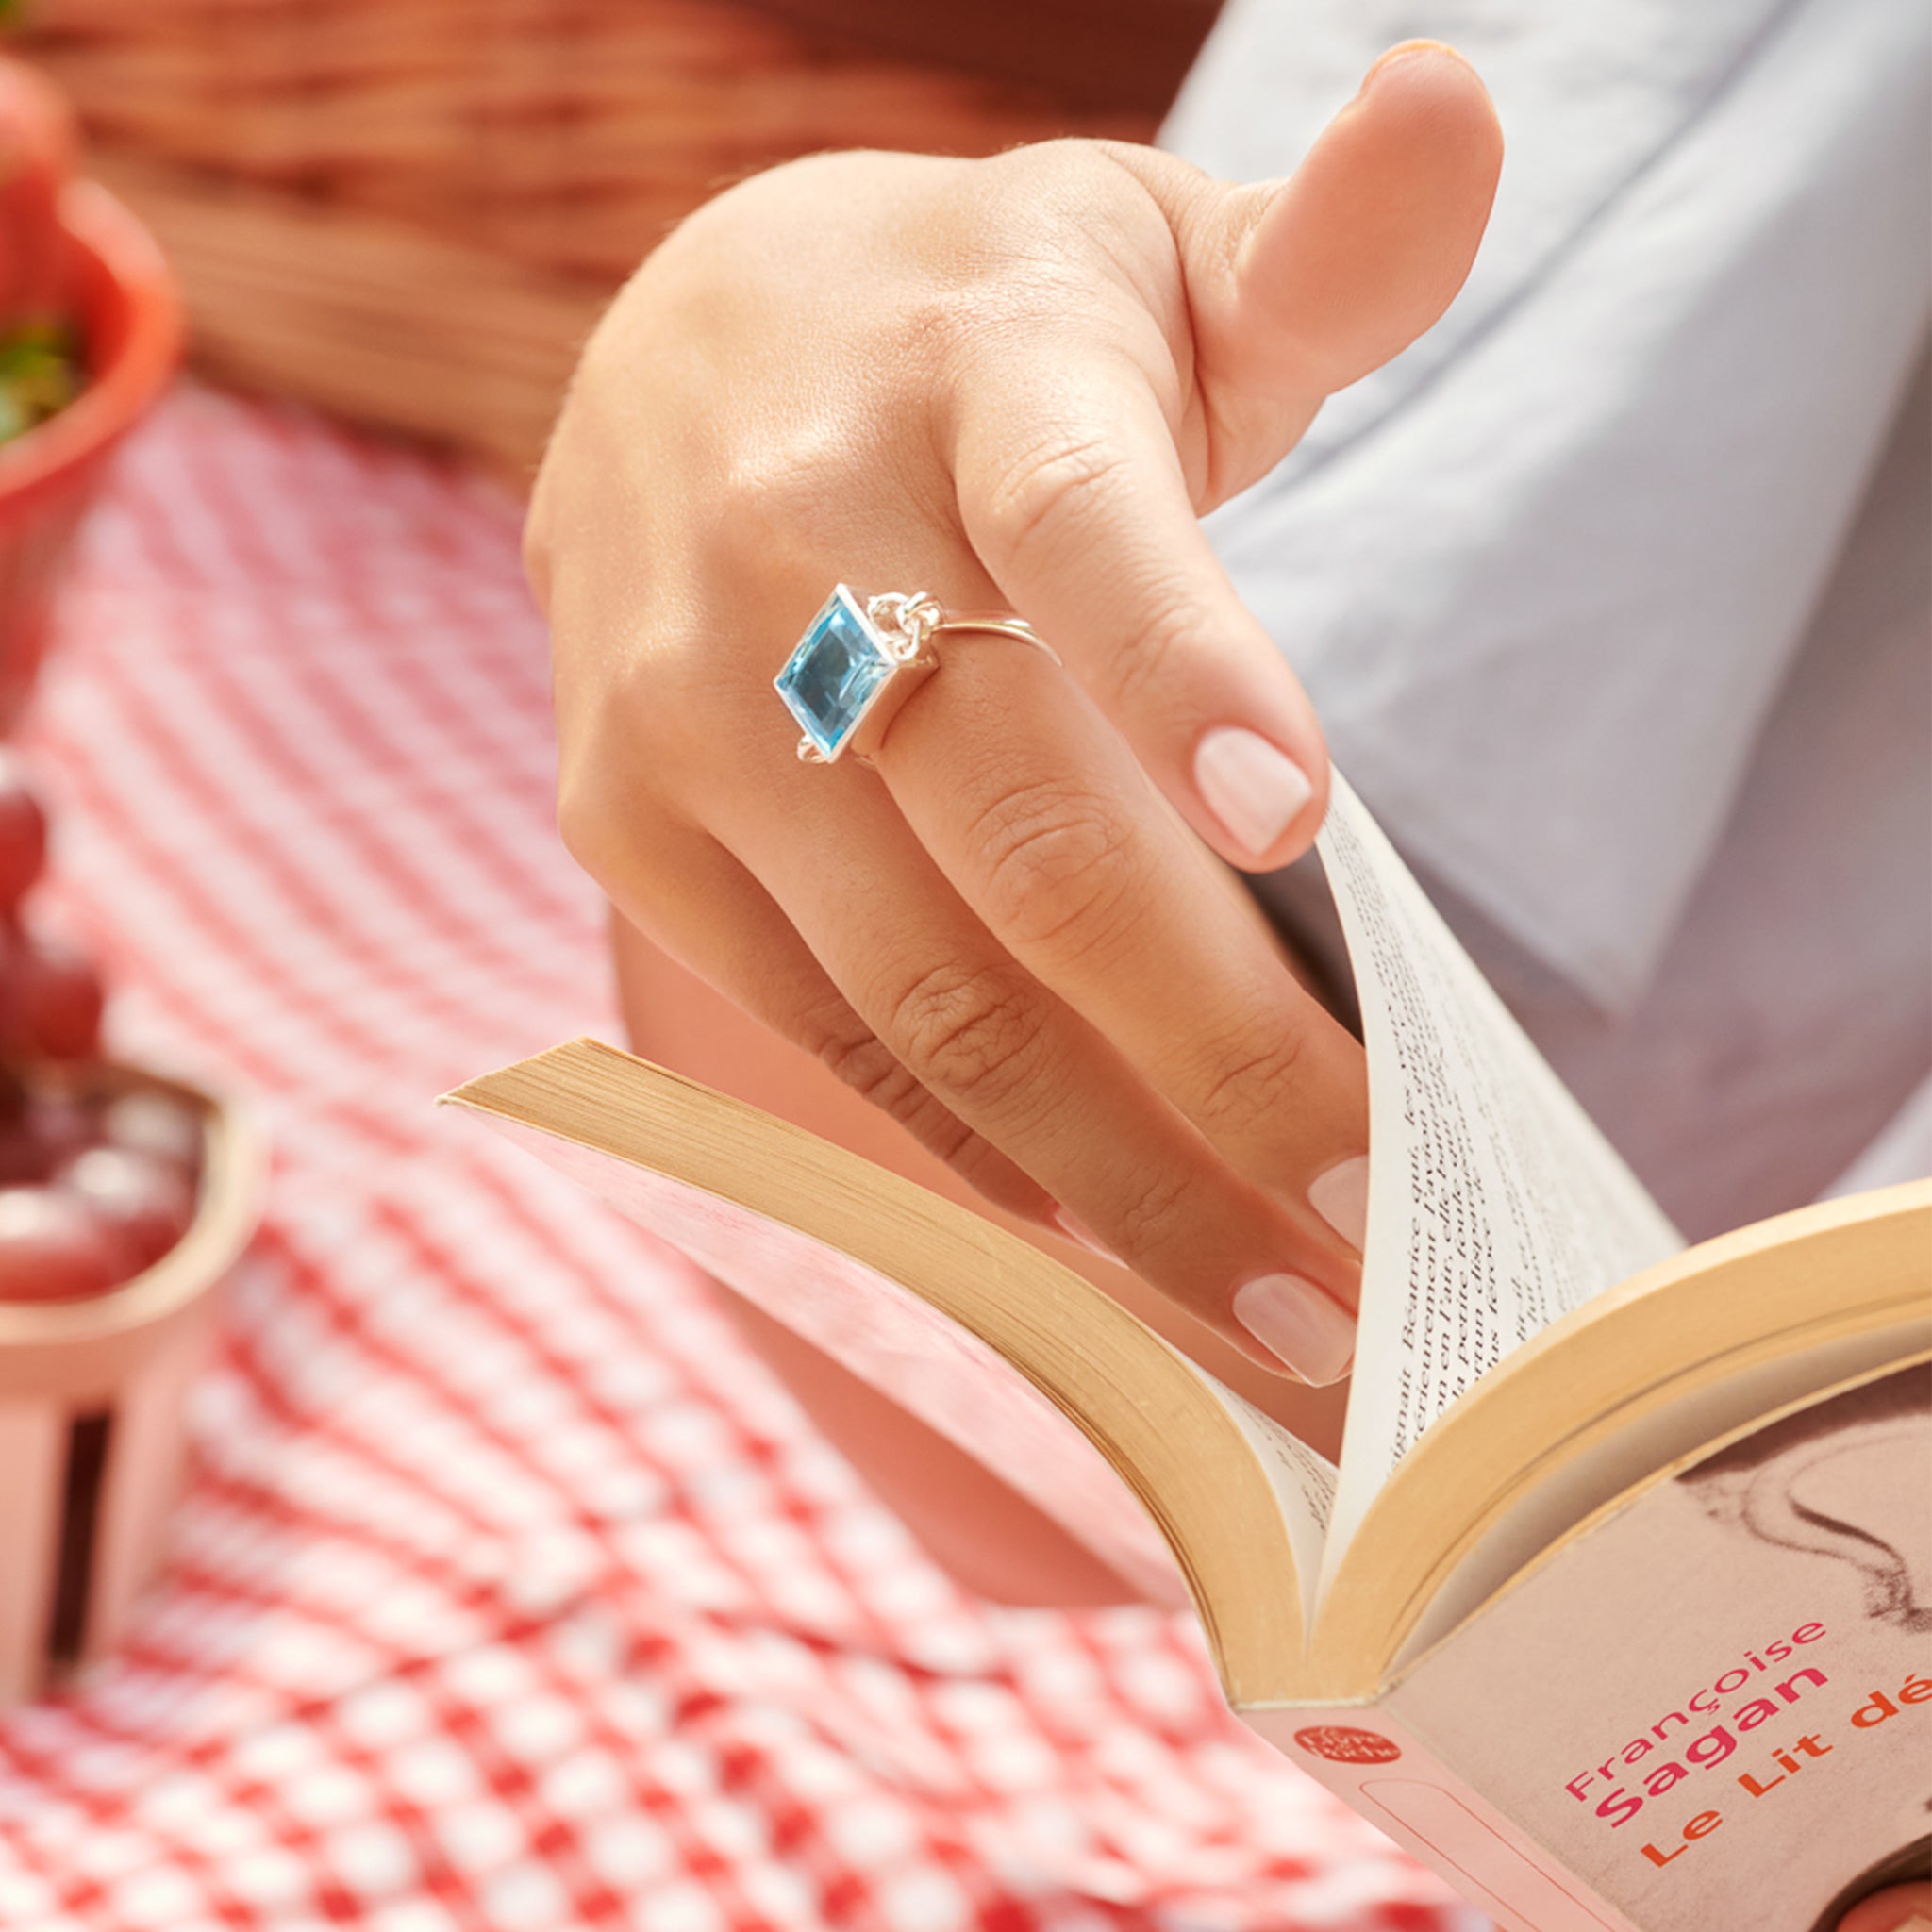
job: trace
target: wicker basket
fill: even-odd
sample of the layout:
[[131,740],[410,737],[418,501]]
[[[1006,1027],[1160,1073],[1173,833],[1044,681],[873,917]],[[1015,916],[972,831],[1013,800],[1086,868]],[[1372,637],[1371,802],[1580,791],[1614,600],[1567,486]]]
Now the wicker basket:
[[1066,131],[1146,138],[1153,115],[1074,104],[1052,91],[878,57],[747,8],[704,0],[42,0],[21,44],[77,102],[91,145],[90,168],[144,215],[174,261],[188,292],[197,359],[218,375],[305,397],[362,418],[456,441],[526,475],[582,336],[612,290],[672,223],[733,177],[826,146],[864,145],[973,154]]

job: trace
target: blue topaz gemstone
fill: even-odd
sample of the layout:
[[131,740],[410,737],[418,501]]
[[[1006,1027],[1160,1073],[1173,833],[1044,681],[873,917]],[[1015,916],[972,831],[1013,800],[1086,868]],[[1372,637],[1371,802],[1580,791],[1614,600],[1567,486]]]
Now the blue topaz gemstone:
[[774,681],[775,689],[819,754],[828,761],[836,758],[856,731],[874,698],[897,667],[888,647],[847,586],[840,585],[820,609]]

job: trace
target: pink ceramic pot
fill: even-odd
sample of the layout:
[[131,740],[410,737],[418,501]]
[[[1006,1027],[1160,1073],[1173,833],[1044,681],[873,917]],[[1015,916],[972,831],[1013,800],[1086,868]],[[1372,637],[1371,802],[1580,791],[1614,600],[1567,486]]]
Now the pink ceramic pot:
[[160,396],[178,363],[184,333],[179,294],[158,248],[142,224],[98,183],[73,181],[62,192],[59,214],[74,242],[73,285],[89,385],[70,407],[0,448],[0,732],[11,727],[31,693],[43,657],[54,590],[76,526],[102,485],[112,451]]

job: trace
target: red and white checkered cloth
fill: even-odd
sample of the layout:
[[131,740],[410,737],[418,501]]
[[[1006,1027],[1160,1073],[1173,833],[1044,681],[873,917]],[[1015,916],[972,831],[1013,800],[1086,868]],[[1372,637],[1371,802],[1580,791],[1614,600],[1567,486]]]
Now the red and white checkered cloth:
[[118,1046],[258,1094],[278,1151],[271,1211],[197,1411],[197,1465],[168,1571],[125,1649],[61,1702],[0,1716],[0,1924],[8,1932],[297,1932],[347,1924],[378,1932],[807,1932],[1471,1931],[1485,1923],[1227,1717],[1191,1626],[1150,1611],[1001,1612],[955,1591],[804,1422],[710,1307],[689,1267],[557,1176],[429,1104],[458,1080],[582,1029],[611,1033],[598,901],[554,841],[544,646],[517,570],[515,508],[474,479],[282,410],[187,389],[134,443],[89,535],[31,740],[50,772],[58,898],[114,964]]

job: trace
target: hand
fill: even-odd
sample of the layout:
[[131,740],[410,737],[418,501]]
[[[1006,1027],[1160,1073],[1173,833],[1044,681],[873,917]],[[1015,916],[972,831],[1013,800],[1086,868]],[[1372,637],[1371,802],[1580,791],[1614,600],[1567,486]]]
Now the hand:
[[1889,1888],[1861,1901],[1839,1922],[1838,1932],[1932,1932],[1932,1883],[1918,1882]]
[[[1041,1223],[1078,1225],[1266,1366],[1332,1381],[1352,1355],[1367,1126],[1360,1049],[1290,977],[1192,836],[1239,867],[1274,868],[1307,849],[1325,809],[1326,753],[1305,695],[1215,561],[1196,517],[1265,474],[1298,439],[1326,394],[1381,364],[1430,325],[1462,282],[1489,211],[1501,149],[1488,95],[1457,56],[1425,43],[1387,55],[1288,183],[1230,187],[1158,152],[1108,142],[1058,142],[976,162],[865,152],[813,158],[745,181],[691,217],[639,270],[589,342],[537,483],[525,560],[554,633],[562,835],[623,913],[670,953],[891,1112],[993,1201]],[[804,767],[772,678],[835,581],[1020,611],[1057,647],[1065,668],[1012,640],[959,636],[889,727],[875,766]]]

